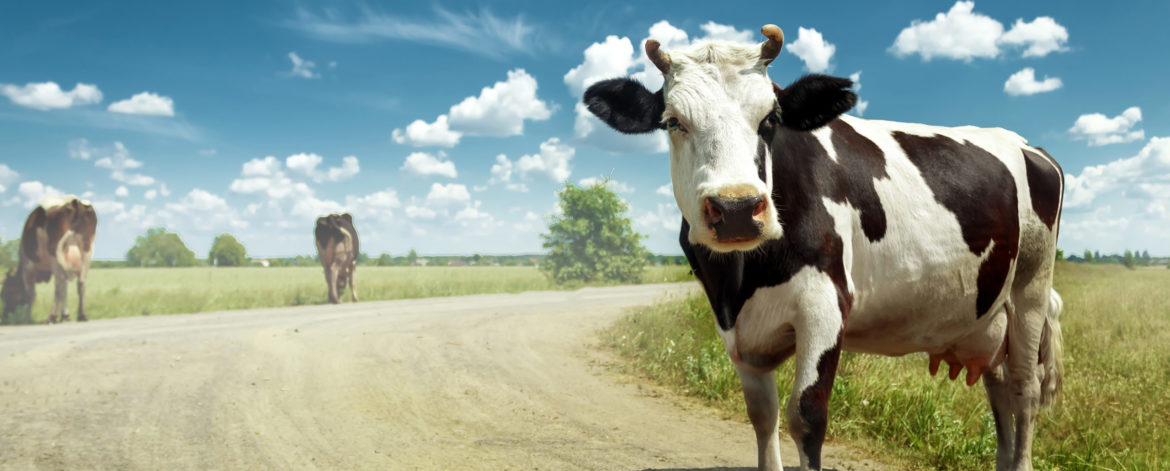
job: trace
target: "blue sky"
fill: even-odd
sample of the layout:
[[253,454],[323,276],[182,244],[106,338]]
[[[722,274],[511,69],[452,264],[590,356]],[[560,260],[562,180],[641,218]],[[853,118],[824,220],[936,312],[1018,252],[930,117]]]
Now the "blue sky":
[[1057,158],[1069,176],[1060,246],[1070,251],[1143,249],[1170,256],[1170,99],[1165,83],[1170,38],[1161,23],[1170,13],[1168,3],[973,2],[865,2],[833,9],[816,2],[720,3],[631,4],[627,2],[370,3],[338,2],[122,2],[114,6],[89,2],[4,2],[0,12],[0,238],[15,238],[30,208],[48,193],[81,194],[100,210],[96,258],[120,258],[146,228],[164,224],[203,257],[216,234],[233,232],[255,257],[312,253],[312,220],[329,210],[352,210],[367,252],[446,254],[536,252],[560,182],[608,176],[632,209],[631,216],[652,252],[677,253],[678,212],[668,191],[669,167],[661,136],[620,137],[600,125],[578,108],[580,90],[598,79],[633,74],[654,86],[662,80],[643,58],[642,42],[652,35],[670,48],[706,38],[758,42],[761,24],[774,22],[786,32],[786,48],[769,73],[781,85],[811,71],[858,77],[865,118],[953,125],[999,126],[1016,131]]

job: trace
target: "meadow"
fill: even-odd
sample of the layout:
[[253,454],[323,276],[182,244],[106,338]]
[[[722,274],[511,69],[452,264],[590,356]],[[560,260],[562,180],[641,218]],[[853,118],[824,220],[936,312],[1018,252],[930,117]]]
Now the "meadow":
[[[1035,466],[1041,470],[1170,470],[1170,297],[1170,271],[1164,267],[1129,270],[1116,265],[1084,265],[1060,262],[1054,284],[1066,303],[1061,319],[1064,336],[1065,386],[1056,406],[1042,411],[1034,448]],[[981,384],[971,387],[929,374],[925,354],[892,358],[844,353],[830,404],[829,440],[851,444],[907,469],[983,470],[995,467],[995,429]],[[715,332],[713,316],[705,297],[697,295],[685,300],[658,303],[637,311],[602,333],[606,344],[619,354],[621,369],[673,388],[719,409],[729,416],[747,421],[738,379]],[[777,372],[781,405],[787,401],[793,371],[790,361]],[[754,440],[748,435],[727,440]]]
[[[90,320],[119,317],[318,304],[327,303],[327,287],[321,267],[229,267],[223,268],[193,267],[189,268],[94,268],[89,272],[86,290],[86,313]],[[580,286],[561,287],[552,283],[536,267],[474,266],[466,267],[393,267],[359,266],[355,274],[358,299],[364,301],[496,293],[514,293],[536,290],[572,289]],[[642,281],[648,283],[691,280],[687,266],[647,266]],[[53,283],[38,284],[36,301],[32,313],[34,322],[45,322],[53,302]],[[74,284],[70,282],[67,301],[71,317],[75,317],[77,296]],[[348,291],[343,297],[343,302],[349,302]]]

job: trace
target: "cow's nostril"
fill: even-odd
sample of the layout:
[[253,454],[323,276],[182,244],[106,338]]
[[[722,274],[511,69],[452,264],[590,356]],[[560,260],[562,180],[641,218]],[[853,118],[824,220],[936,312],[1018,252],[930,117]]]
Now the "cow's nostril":
[[723,213],[718,203],[713,201],[711,198],[706,198],[704,202],[704,211],[706,220],[709,226],[722,222],[723,218]]
[[753,210],[753,218],[761,216],[766,210],[767,205],[765,201],[761,199],[755,206]]

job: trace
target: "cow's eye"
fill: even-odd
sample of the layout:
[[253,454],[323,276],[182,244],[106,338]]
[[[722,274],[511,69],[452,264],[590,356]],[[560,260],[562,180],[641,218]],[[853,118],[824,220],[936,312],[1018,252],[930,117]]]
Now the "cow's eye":
[[679,120],[675,117],[669,117],[666,122],[666,126],[667,130],[672,132],[676,131],[687,132],[682,126]]

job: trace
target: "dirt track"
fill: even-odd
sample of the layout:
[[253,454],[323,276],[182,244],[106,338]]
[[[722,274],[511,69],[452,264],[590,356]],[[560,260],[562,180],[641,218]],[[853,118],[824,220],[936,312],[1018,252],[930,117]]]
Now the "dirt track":
[[[649,303],[691,289],[692,285],[646,285],[556,292],[474,296],[117,319],[85,323],[0,328],[0,468],[85,469],[359,469],[695,469],[754,466],[755,446],[750,424],[722,419],[702,408],[680,407],[678,401],[654,388],[630,384],[604,368],[592,334],[621,314],[624,307]],[[825,462],[840,469],[875,469],[846,451],[829,447]],[[795,449],[786,438],[782,443],[786,464],[796,464]]]

